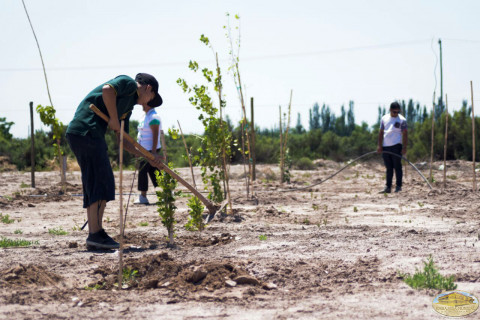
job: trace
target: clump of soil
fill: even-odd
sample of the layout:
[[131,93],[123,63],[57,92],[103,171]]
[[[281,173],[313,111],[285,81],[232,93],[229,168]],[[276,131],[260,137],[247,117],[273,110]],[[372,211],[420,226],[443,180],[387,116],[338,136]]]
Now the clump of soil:
[[[174,292],[173,296],[177,298],[190,298],[194,294],[200,292],[212,292],[222,289],[245,285],[263,287],[268,288],[265,284],[249,274],[240,264],[227,261],[201,261],[179,262],[174,260],[166,252],[158,255],[134,259],[126,260],[124,266],[124,270],[138,271],[124,282],[124,288],[140,290],[153,289],[164,289]],[[98,285],[103,289],[109,289],[114,288],[117,281],[118,271],[108,267],[100,267],[94,272],[101,275],[102,279],[90,286]]]
[[42,266],[29,265],[27,266],[20,264],[11,268],[2,270],[0,272],[0,287],[9,288],[17,288],[35,286],[50,286],[54,285],[62,279],[61,277],[55,274],[48,271]]

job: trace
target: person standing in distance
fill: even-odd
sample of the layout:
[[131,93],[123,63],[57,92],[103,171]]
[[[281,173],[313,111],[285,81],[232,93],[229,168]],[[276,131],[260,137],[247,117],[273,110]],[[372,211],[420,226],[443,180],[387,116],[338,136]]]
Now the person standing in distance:
[[[133,109],[136,104],[147,104],[152,107],[156,107],[162,105],[162,99],[158,92],[158,81],[152,76],[145,73],[136,74],[135,80],[123,74],[103,83],[91,91],[80,103],[66,131],[66,138],[74,154],[81,169],[83,192],[83,206],[87,211],[89,234],[86,240],[87,248],[108,249],[114,249],[119,248],[119,244],[106,233],[102,226],[104,210],[107,202],[115,199],[115,186],[114,177],[107,151],[107,145],[105,141],[105,134],[108,126],[116,133],[118,141],[120,136],[120,121],[125,120],[124,130],[128,133],[129,129],[129,120]],[[109,116],[108,124],[89,108],[90,104],[94,104],[105,114]],[[132,144],[124,139],[124,149],[137,156],[143,156]],[[149,162],[153,165],[160,165],[162,158],[156,154],[154,159]]]
[[[390,106],[390,112],[382,117],[380,127],[378,138],[378,145],[377,152],[382,154],[382,155],[386,169],[386,184],[381,193],[391,193],[393,174],[395,169],[396,183],[395,192],[400,192],[402,189],[402,181],[403,173],[402,169],[401,156],[406,154],[408,138],[407,129],[407,121],[400,113],[401,108],[399,102],[393,102]],[[384,153],[384,151],[389,152],[391,153]]]
[[[166,162],[166,145],[160,117],[157,113],[155,108],[148,105],[147,103],[142,106],[145,113],[144,117],[138,126],[138,133],[137,140],[142,147],[154,154],[158,154],[161,148],[163,152],[164,160]],[[148,189],[148,176],[149,176],[154,187],[158,186],[156,179],[155,173],[158,169],[150,165],[149,161],[141,160],[139,164],[138,189],[141,193],[138,198],[134,203],[137,204],[149,204],[148,198],[146,196]]]

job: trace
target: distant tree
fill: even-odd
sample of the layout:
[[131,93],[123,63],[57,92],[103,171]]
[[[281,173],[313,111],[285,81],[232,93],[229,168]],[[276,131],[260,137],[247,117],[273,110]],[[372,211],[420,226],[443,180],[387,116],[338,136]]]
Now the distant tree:
[[326,132],[334,129],[334,127],[336,119],[335,115],[331,112],[330,108],[324,104],[323,104],[320,115],[322,132]]
[[346,124],[346,115],[345,108],[342,104],[341,109],[341,113],[340,117],[337,118],[335,122],[335,133],[340,136],[345,136],[347,135]]
[[320,120],[319,107],[318,103],[315,103],[312,110],[311,108],[309,111],[309,130],[314,130],[320,128]]
[[297,134],[301,134],[305,131],[301,123],[301,117],[300,113],[297,113],[297,122],[295,127],[295,131]]
[[354,103],[355,102],[351,101],[349,103],[349,109],[347,115],[347,130],[346,134],[349,135],[355,130],[355,122],[354,107]]
[[12,138],[12,134],[10,134],[10,129],[14,122],[7,122],[5,117],[0,117],[0,133],[3,137],[7,139],[11,139]]

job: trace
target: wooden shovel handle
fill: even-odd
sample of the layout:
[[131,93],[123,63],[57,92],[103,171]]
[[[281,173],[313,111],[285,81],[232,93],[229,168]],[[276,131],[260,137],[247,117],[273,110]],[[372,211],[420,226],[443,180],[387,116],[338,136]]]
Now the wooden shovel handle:
[[[207,199],[197,190],[177,174],[166,165],[162,162],[157,168],[166,172],[176,180],[186,187],[189,190],[206,206],[210,213],[214,215],[219,208]],[[154,160],[155,156],[144,148],[129,135],[126,133],[122,136],[129,142],[148,160]],[[109,117],[94,105],[92,103],[89,108],[98,116],[108,123]]]

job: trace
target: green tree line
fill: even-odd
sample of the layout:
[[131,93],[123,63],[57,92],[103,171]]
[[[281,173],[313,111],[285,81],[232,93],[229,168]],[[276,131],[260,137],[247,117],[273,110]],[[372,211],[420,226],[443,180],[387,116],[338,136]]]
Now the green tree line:
[[[384,107],[378,107],[376,123],[371,126],[364,122],[360,124],[355,123],[354,102],[350,101],[347,109],[342,105],[339,116],[335,114],[328,105],[315,103],[309,111],[308,128],[304,128],[299,113],[295,127],[291,128],[288,141],[289,155],[294,164],[303,158],[316,159],[321,158],[342,161],[376,150],[378,131],[381,117],[389,110]],[[414,102],[410,98],[409,102],[401,101],[402,113],[407,119],[409,135],[409,143],[407,158],[412,161],[422,161],[430,158],[432,116],[435,116],[434,159],[443,159],[443,155],[446,111],[441,100],[436,104],[434,114],[431,109]],[[465,100],[457,111],[449,114],[447,160],[472,160],[472,109]],[[31,142],[30,138],[14,138],[10,132],[10,128],[14,123],[0,117],[0,156],[6,156],[20,171],[31,167]],[[277,163],[279,159],[279,127],[268,129],[256,126],[255,151],[257,163]],[[53,164],[55,152],[52,142],[52,132],[37,130],[35,134],[35,158],[36,170],[49,170]],[[188,166],[188,161],[182,139],[166,134],[166,140],[169,162],[173,162],[175,167]],[[114,168],[118,162],[118,145],[114,133],[109,130],[106,136],[109,156]],[[199,150],[202,146],[201,136],[189,133],[185,138],[195,165],[195,157],[199,156]],[[227,116],[226,123],[238,142],[241,135],[241,124],[235,124]],[[232,142],[232,163],[242,163],[242,156],[238,149],[238,143]],[[136,157],[124,152],[124,162],[126,167],[134,168]],[[130,135],[136,138],[138,122],[133,120],[130,123]],[[67,157],[74,159],[74,156],[65,140],[61,139]],[[480,119],[475,118],[476,127],[480,129]],[[476,130],[476,141],[480,138],[480,130]],[[476,150],[476,159],[480,159],[480,151]]]

